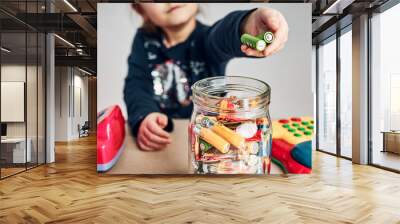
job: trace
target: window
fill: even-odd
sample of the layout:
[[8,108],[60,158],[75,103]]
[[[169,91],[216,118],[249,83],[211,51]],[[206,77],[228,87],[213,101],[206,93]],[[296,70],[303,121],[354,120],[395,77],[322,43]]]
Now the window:
[[379,14],[374,15],[371,19],[372,48],[371,60],[372,58],[371,85],[371,109],[370,113],[371,119],[371,136],[372,140],[371,159],[372,164],[381,166],[396,170],[400,170],[400,81],[400,64],[398,58],[400,50],[400,34],[396,28],[400,19],[400,6],[399,4]]
[[[350,25],[340,31],[340,36],[332,36],[320,44],[318,50],[318,110],[318,131],[317,135],[318,139],[318,149],[322,151],[334,154],[347,158],[352,158],[352,26]],[[340,121],[339,125],[336,124]]]
[[336,81],[336,41],[335,37],[332,37],[332,40],[318,47],[318,118],[317,116],[318,124],[318,149],[324,151],[332,153],[336,153]]
[[345,157],[352,158],[352,35],[351,26],[343,31],[344,32],[340,37],[340,123],[340,155]]
[[[0,45],[1,49],[0,66],[0,81],[1,103],[0,107],[1,117],[0,121],[2,129],[2,137],[0,147],[0,178],[4,178],[37,166],[41,164],[45,163],[45,61],[46,57],[45,46],[46,43],[45,34],[18,21],[10,15],[0,12],[0,17],[8,23],[0,23]],[[24,2],[9,2],[1,2],[0,6],[18,6],[18,13],[43,13],[44,1]]]

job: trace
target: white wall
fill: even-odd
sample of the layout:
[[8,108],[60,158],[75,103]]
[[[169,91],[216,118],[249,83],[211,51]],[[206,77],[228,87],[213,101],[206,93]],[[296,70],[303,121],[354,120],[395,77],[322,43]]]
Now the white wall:
[[68,141],[69,125],[68,123],[69,119],[69,99],[70,101],[69,94],[70,76],[68,67],[56,67],[55,70],[55,141]]
[[127,63],[127,59],[130,53],[132,41],[136,30],[141,23],[138,16],[132,12],[130,4],[103,3],[99,3],[97,9],[98,9],[97,24],[97,91],[97,110],[98,112],[109,106],[116,104],[120,105],[123,112],[126,116],[126,110],[123,98],[123,92],[124,80],[128,70]]
[[[82,75],[84,74],[75,68],[69,67],[56,67],[55,87],[55,141],[67,141],[79,138],[78,137],[78,124],[83,125],[88,119],[88,77]],[[76,105],[81,105],[82,113],[79,113],[79,109]],[[80,96],[78,92],[79,88],[81,97],[77,97]]]
[[[313,115],[313,103],[311,61],[311,4],[267,4],[263,3],[255,4],[243,3],[231,4],[203,3],[200,19],[207,24],[211,24],[232,11],[257,7],[270,7],[280,10],[287,20],[290,28],[289,39],[284,49],[276,55],[263,59],[234,59],[228,65],[226,75],[237,75],[254,77],[269,83],[272,89],[271,104],[271,115],[273,119],[295,115]],[[131,44],[136,30],[141,24],[140,17],[132,11],[130,4],[120,4],[98,3],[98,56],[97,60],[98,76],[98,102],[97,107],[99,111],[113,104],[119,104],[126,115],[122,91],[123,91],[124,79],[127,74],[127,58],[130,52]]]

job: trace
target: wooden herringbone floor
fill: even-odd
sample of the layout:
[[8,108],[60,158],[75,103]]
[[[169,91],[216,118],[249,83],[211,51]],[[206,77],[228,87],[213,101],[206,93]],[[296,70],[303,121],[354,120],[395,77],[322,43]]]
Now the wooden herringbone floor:
[[235,177],[169,176],[99,176],[95,170],[96,153],[95,148],[95,138],[91,137],[80,141],[57,145],[56,163],[40,167],[7,179],[0,181],[0,223],[40,223],[44,222],[55,223],[400,223],[400,175],[375,168],[366,166],[352,165],[350,161],[340,159],[321,153],[314,153],[314,172],[310,175],[251,177],[247,176]]

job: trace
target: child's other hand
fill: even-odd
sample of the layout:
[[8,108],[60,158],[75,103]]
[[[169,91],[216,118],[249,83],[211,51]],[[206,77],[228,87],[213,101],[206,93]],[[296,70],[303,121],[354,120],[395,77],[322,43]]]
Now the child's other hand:
[[168,118],[165,114],[159,113],[149,113],[141,123],[138,131],[137,140],[138,145],[142,150],[151,151],[164,149],[167,145],[171,143],[171,139],[170,134],[166,131],[162,129],[167,126],[168,122]]
[[251,48],[245,45],[241,45],[241,49],[247,56],[265,57],[269,56],[277,52],[283,48],[288,38],[288,25],[285,19],[282,14],[278,11],[273,9],[267,8],[259,8],[251,13],[243,22],[242,27],[242,32],[255,36],[261,33],[266,31],[270,31],[274,33],[275,38],[272,44],[268,45],[265,50],[261,52]]

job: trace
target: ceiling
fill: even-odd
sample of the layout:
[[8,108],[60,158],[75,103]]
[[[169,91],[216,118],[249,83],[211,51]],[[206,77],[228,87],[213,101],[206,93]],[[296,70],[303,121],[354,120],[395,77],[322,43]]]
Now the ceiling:
[[[3,46],[7,43],[9,48],[15,49],[15,54],[21,53],[25,53],[25,41],[24,34],[25,30],[44,32],[55,32],[60,38],[55,38],[56,51],[56,64],[60,65],[81,66],[96,73],[96,60],[97,48],[96,44],[97,36],[97,3],[108,2],[133,2],[131,1],[101,0],[47,0],[47,5],[45,0],[0,0],[0,24],[4,39]],[[351,24],[351,17],[371,9],[378,7],[389,0],[270,0],[269,3],[312,3],[312,26],[313,44],[317,43],[328,36],[335,32],[337,28],[338,20],[346,21],[346,17]],[[28,45],[27,52],[34,52],[36,48],[33,43]],[[342,22],[340,26],[345,26],[347,22]]]

